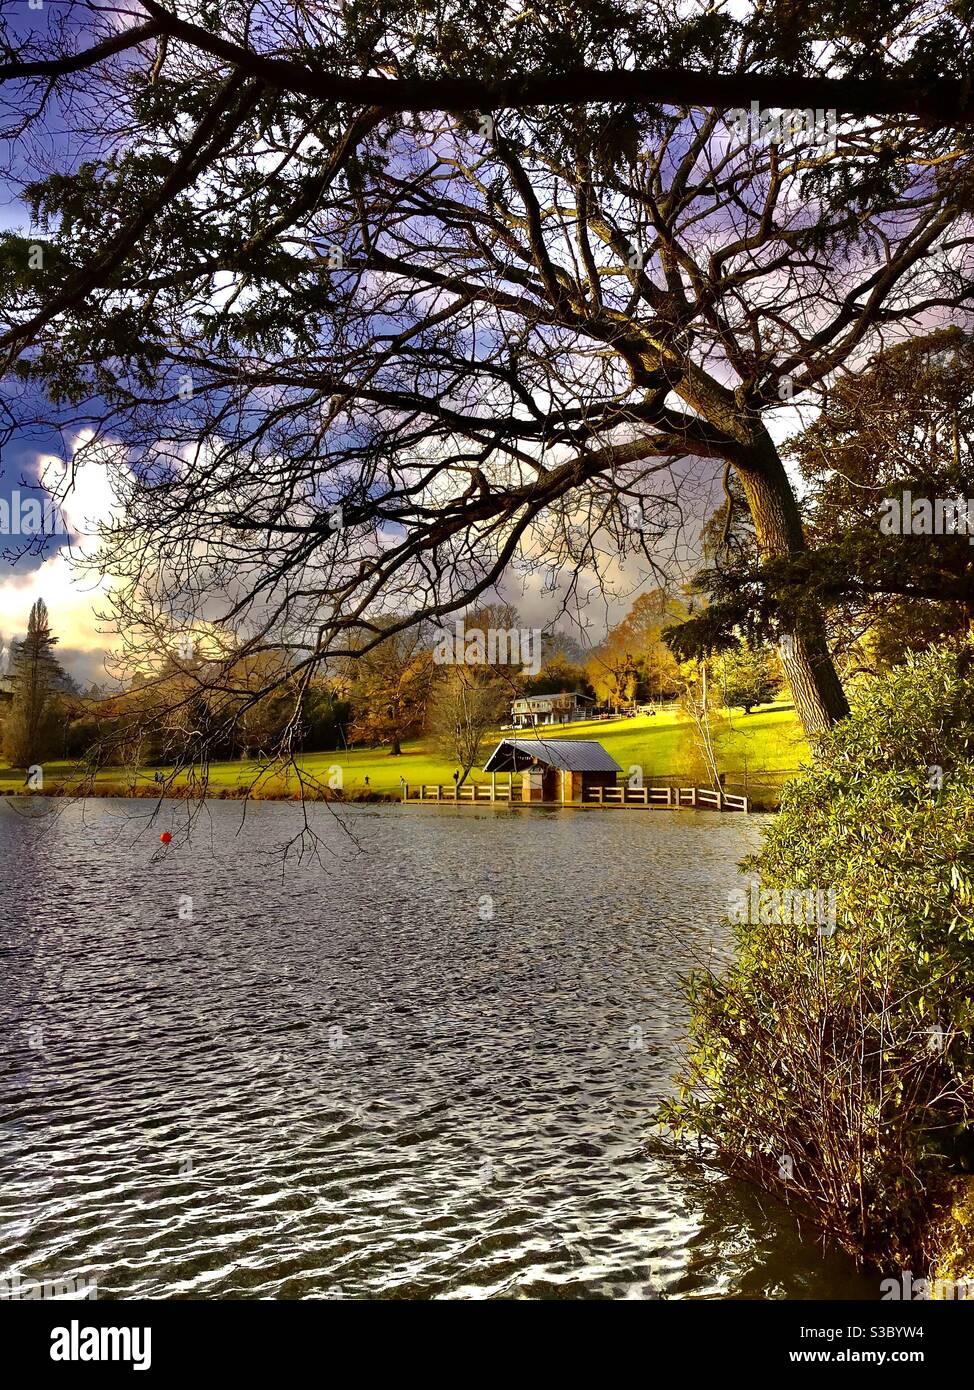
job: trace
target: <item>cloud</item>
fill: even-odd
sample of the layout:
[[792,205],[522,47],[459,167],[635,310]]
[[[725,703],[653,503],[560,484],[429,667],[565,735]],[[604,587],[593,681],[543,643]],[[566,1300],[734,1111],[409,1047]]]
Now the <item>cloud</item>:
[[[104,681],[103,658],[112,645],[112,634],[101,630],[96,613],[106,592],[106,584],[81,575],[72,560],[92,554],[94,533],[101,522],[111,519],[116,504],[107,468],[93,462],[79,467],[62,510],[70,534],[54,538],[42,555],[24,555],[0,562],[0,631],[8,640],[25,634],[30,606],[41,597],[50,611],[53,632],[60,638],[59,655],[65,668],[80,682]],[[64,461],[52,455],[24,450],[0,480],[3,495],[9,497],[21,478],[40,482],[55,493],[66,468]]]

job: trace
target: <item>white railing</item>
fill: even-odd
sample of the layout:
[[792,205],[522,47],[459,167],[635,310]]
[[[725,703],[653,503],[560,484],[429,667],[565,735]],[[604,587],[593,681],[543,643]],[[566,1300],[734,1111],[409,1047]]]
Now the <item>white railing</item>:
[[[691,787],[686,788],[609,786],[596,785],[586,790],[583,804],[605,806],[630,806],[706,809],[749,813],[749,798],[705,788]],[[511,802],[516,800],[510,784],[497,785],[480,783],[456,784],[411,784],[403,783],[402,802],[440,802],[453,804]]]
[[749,811],[748,798],[699,787],[676,788],[664,787],[593,786],[586,791],[586,804],[603,805],[685,807],[696,809],[713,809],[719,811]]
[[424,801],[460,803],[467,802],[508,802],[512,799],[510,785],[496,785],[480,783],[470,783],[460,786],[456,784],[422,784],[412,785],[403,782],[401,798],[402,802],[413,801]]

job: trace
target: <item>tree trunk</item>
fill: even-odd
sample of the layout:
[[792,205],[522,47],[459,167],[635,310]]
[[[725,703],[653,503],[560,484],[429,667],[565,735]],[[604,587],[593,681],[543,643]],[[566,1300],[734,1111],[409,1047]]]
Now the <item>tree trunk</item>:
[[390,756],[401,756],[401,747],[399,735],[392,735],[390,739]]
[[[798,507],[791,484],[771,437],[761,426],[751,445],[733,462],[747,499],[762,554],[768,558],[798,553],[806,549]],[[818,616],[805,618],[800,631],[791,632],[792,646],[780,653],[796,709],[806,734],[813,737],[849,714],[849,705],[827,646],[824,619]]]

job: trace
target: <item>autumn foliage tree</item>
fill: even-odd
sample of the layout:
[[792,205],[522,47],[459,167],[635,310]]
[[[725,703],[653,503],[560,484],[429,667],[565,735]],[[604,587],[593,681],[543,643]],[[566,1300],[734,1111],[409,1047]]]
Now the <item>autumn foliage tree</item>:
[[681,687],[678,664],[664,640],[665,631],[687,614],[683,602],[662,590],[655,589],[641,594],[635,601],[624,619],[610,629],[605,639],[596,649],[587,666],[588,675],[597,694],[616,705],[629,706],[638,699],[662,699],[675,695]]
[[433,673],[432,654],[422,634],[416,628],[404,631],[392,631],[387,637],[348,664],[349,697],[354,713],[350,730],[352,738],[373,745],[388,745],[391,756],[399,756],[403,740],[416,735],[424,726]]

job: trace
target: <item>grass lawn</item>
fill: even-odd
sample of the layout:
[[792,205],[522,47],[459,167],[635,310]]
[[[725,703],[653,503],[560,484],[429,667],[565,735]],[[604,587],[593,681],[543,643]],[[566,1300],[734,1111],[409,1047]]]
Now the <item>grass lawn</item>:
[[[587,721],[543,731],[546,738],[597,738],[627,774],[630,766],[641,765],[644,778],[681,777],[689,784],[704,780],[701,764],[695,749],[692,727],[685,717],[670,711],[610,721]],[[730,785],[741,780],[746,766],[749,780],[760,782],[765,771],[773,784],[805,762],[808,750],[791,704],[764,706],[747,717],[740,711],[726,712],[714,723],[718,762]],[[418,741],[407,742],[400,757],[391,757],[384,748],[310,754],[302,759],[302,768],[326,787],[335,767],[341,767],[343,791],[354,795],[365,792],[367,776],[371,792],[399,795],[401,777],[410,783],[450,783],[455,766]],[[256,764],[237,761],[210,765],[210,790],[217,794],[240,793],[257,778],[256,796],[279,796],[297,793],[297,781],[293,774],[287,782],[276,772],[262,776]],[[153,770],[103,769],[96,775],[93,794],[124,794],[134,787],[147,793],[153,786]],[[45,791],[77,782],[78,768],[65,762],[45,763]],[[0,767],[0,793],[23,789],[24,772]],[[503,735],[499,731],[485,742],[484,759]],[[473,781],[490,781],[478,768],[471,775]]]
[[[703,773],[691,723],[683,716],[669,712],[615,721],[590,721],[569,726],[560,736],[597,739],[626,772],[632,765],[641,765],[645,779],[681,775],[699,780]],[[806,759],[809,751],[791,703],[759,707],[758,711],[746,717],[742,711],[725,712],[713,723],[718,765],[730,781],[737,781],[746,767],[749,778],[764,770],[778,775],[798,769]]]

